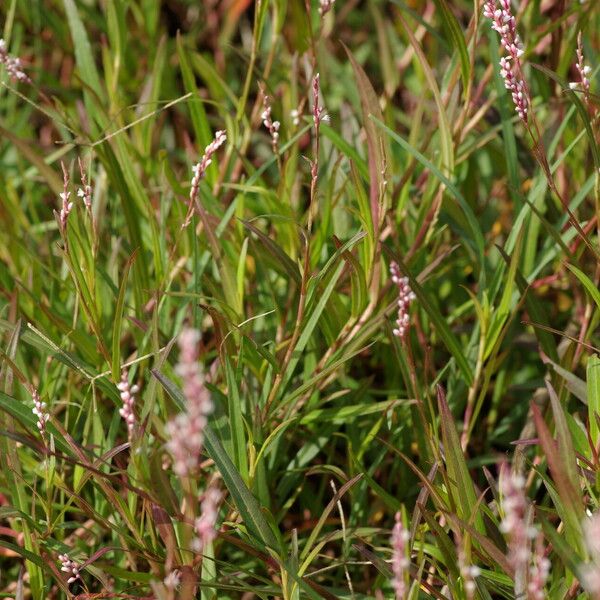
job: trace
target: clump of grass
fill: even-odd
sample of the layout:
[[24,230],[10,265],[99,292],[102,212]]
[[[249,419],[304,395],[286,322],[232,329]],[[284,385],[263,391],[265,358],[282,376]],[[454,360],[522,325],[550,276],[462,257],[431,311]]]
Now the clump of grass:
[[164,1],[25,3],[9,0],[0,6],[4,24],[0,48],[0,461],[0,593],[14,598],[220,598],[467,598],[598,598],[600,593],[599,508],[600,402],[598,221],[600,161],[597,114],[598,5],[426,1],[199,3]]

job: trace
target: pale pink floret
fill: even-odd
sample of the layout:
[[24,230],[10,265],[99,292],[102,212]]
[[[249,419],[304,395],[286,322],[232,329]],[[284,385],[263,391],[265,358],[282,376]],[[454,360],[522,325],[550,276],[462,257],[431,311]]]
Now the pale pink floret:
[[215,133],[215,137],[211,143],[206,146],[204,153],[201,159],[193,168],[193,176],[191,182],[188,211],[184,222],[182,228],[186,227],[190,224],[199,192],[200,182],[204,177],[209,166],[212,162],[212,158],[221,145],[227,140],[226,131],[220,130]]
[[411,289],[408,278],[402,276],[398,265],[395,261],[390,264],[390,270],[392,281],[396,285],[398,293],[398,311],[397,315],[396,326],[393,330],[395,336],[402,339],[407,335],[410,324],[410,317],[409,312],[410,304],[416,299],[416,295]]
[[319,12],[322,18],[325,14],[326,14],[332,9],[335,2],[335,0],[319,0]]
[[407,591],[405,581],[405,574],[411,564],[407,556],[407,545],[410,538],[409,532],[403,525],[400,513],[398,512],[395,517],[396,521],[392,531],[391,541],[392,551],[392,571],[394,576],[392,582],[395,593],[396,600],[404,600]]
[[176,474],[183,477],[197,470],[204,440],[204,432],[207,422],[207,417],[213,410],[212,400],[205,384],[205,377],[201,366],[198,362],[198,344],[200,340],[200,334],[197,330],[188,328],[181,333],[179,339],[180,353],[179,362],[176,367],[176,373],[182,378],[183,392],[186,402],[186,410],[179,414],[166,425],[166,431],[169,439],[166,446],[174,460],[173,469]]
[[221,492],[215,487],[209,487],[205,493],[201,503],[201,515],[195,520],[194,527],[196,536],[192,542],[192,549],[198,553],[202,553],[204,549],[209,544],[217,537],[217,532],[215,527],[218,516],[218,512],[219,504],[222,498]]
[[67,554],[61,554],[58,558],[61,563],[61,571],[62,571],[70,575],[67,581],[68,585],[72,583],[79,579],[81,579],[79,569],[79,565],[75,561],[71,560]]
[[0,64],[4,65],[8,74],[13,81],[19,81],[31,83],[31,80],[23,70],[21,61],[18,57],[14,57],[7,53],[7,45],[4,39],[0,38]]
[[172,571],[164,578],[163,583],[168,590],[174,590],[180,585],[181,579],[181,571],[177,569]]
[[119,413],[126,423],[128,430],[128,436],[131,441],[135,428],[135,415],[134,410],[135,400],[135,396],[139,391],[140,389],[138,385],[129,386],[128,377],[128,371],[124,369],[121,376],[121,380],[117,385],[122,402],[122,406],[119,411]]

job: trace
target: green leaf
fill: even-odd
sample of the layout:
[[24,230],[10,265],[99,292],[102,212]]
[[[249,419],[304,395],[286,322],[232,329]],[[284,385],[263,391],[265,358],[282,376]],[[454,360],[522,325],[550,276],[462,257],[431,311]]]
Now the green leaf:
[[424,166],[432,172],[446,187],[451,194],[457,201],[465,216],[468,226],[473,236],[473,242],[481,267],[484,263],[484,240],[480,228],[478,220],[466,200],[456,186],[430,161],[421,153],[388,127],[384,123],[373,118],[376,124],[380,127],[396,142]]
[[128,259],[124,267],[114,315],[112,339],[112,376],[114,383],[120,380],[120,366],[121,358],[120,353],[121,331],[121,327],[123,320],[123,313],[128,276],[131,266],[135,260],[137,253],[136,249]]
[[566,267],[576,276],[583,285],[595,303],[598,308],[600,308],[600,292],[597,287],[583,272],[573,265],[565,262]]
[[437,389],[438,405],[440,413],[440,422],[446,466],[454,499],[457,506],[457,514],[463,521],[470,522],[474,521],[476,530],[481,533],[486,533],[481,514],[478,509],[478,503],[474,485],[468,469],[455,426],[453,417],[448,406],[443,389],[438,384]]
[[[207,426],[205,430],[205,450],[214,461],[228,489],[245,524],[261,541],[264,545],[275,551],[279,549],[279,544],[265,517],[262,512],[261,507],[257,499],[252,495],[220,441],[211,428]],[[183,411],[185,408],[185,400],[182,392],[173,382],[158,370],[153,369],[152,374],[161,384],[165,390]]]
[[399,257],[394,257],[402,272],[409,279],[411,288],[417,297],[419,304],[428,314],[438,334],[455,360],[468,385],[473,384],[473,373],[461,346],[456,338],[452,333],[443,317],[436,306],[430,302],[429,296],[408,270],[406,266]]
[[600,417],[600,359],[596,353],[589,358],[586,371],[587,383],[587,390],[588,412],[590,438],[595,448],[598,448],[600,440],[600,428],[597,421]]
[[242,413],[241,400],[233,368],[230,361],[229,356],[225,355],[225,368],[227,383],[227,392],[229,423],[231,438],[233,446],[233,458],[235,465],[243,480],[248,483],[248,466],[245,430]]
[[470,84],[470,63],[466,43],[460,26],[456,18],[445,0],[434,0],[437,8],[442,13],[442,24],[455,49],[459,56],[461,67],[461,75],[463,83],[463,93],[465,97]]
[[99,98],[102,94],[102,89],[98,72],[96,66],[87,34],[80,17],[74,0],[63,0],[67,16],[69,26],[75,49],[75,55],[80,74],[82,81],[90,87]]
[[386,172],[390,163],[385,139],[378,131],[371,119],[383,121],[383,117],[377,96],[365,72],[355,59],[349,49],[344,46],[347,55],[352,66],[357,84],[361,105],[364,126],[366,134],[368,150],[368,160],[370,191],[370,204],[372,216],[372,221],[376,230],[380,229],[385,213],[385,205],[382,191],[385,187],[382,182],[387,176]]

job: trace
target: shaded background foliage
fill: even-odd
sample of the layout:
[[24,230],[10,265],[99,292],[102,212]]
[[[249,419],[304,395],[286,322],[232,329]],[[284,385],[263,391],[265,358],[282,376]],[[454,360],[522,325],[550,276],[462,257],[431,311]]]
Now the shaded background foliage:
[[[2,537],[4,589],[12,595],[23,578],[35,599],[68,593],[56,570],[56,556],[67,550],[81,562],[100,551],[83,577],[90,590],[168,597],[160,582],[172,567],[192,564],[186,545],[186,493],[201,494],[209,480],[223,480],[222,534],[202,565],[203,597],[390,597],[389,532],[397,510],[411,527],[412,563],[412,597],[466,597],[456,545],[483,569],[476,593],[483,597],[512,597],[511,575],[497,559],[506,550],[494,511],[496,464],[514,454],[518,438],[517,462],[530,473],[529,494],[537,503],[554,566],[547,592],[556,598],[579,594],[577,563],[586,561],[582,535],[572,523],[597,506],[598,430],[593,417],[600,397],[592,374],[599,309],[597,256],[575,231],[534,154],[532,139],[515,117],[498,72],[498,41],[476,2],[339,2],[325,18],[303,2],[48,1],[7,0],[0,8],[9,52],[22,58],[33,85],[6,83],[0,89],[0,330],[2,334],[2,454],[8,467],[0,476],[6,534]],[[576,34],[582,29],[585,54],[596,74],[599,14],[595,3],[524,2],[517,11],[539,135],[555,184],[588,237],[586,243],[597,250],[597,125],[589,113],[579,111],[566,83],[575,79]],[[174,341],[184,323],[202,330],[201,354],[217,409],[210,421],[220,446],[210,446],[202,473],[187,491],[166,466],[164,423],[178,411]],[[61,161],[68,167],[75,191],[79,184],[78,157],[84,161],[93,185],[96,230],[79,203],[69,220],[68,250],[53,218],[62,188]],[[395,296],[386,271],[391,260],[400,260],[418,295],[406,344],[392,335]],[[229,135],[200,188],[204,215],[183,231],[191,170],[218,128]],[[143,428],[129,450],[116,387],[123,364],[142,388],[135,411]],[[322,123],[314,224],[309,231],[311,160],[315,161],[311,81],[317,70],[330,123]],[[564,450],[570,443],[577,455],[558,457],[572,481],[545,474],[551,444],[541,444],[529,404],[536,400]],[[31,385],[38,388],[52,415],[49,426],[55,448],[46,454],[31,414]],[[282,127],[277,158],[261,121],[263,84]],[[217,455],[222,449],[245,489],[236,497]],[[440,417],[439,383],[455,420]],[[260,506],[255,528],[246,522],[252,507],[252,496]],[[344,489],[341,516],[329,481]],[[545,380],[560,401],[551,411]],[[306,310],[298,317],[301,289],[307,290]],[[473,498],[455,477],[466,472]],[[303,118],[295,126],[290,111],[300,108]],[[264,538],[263,519],[277,543]]]

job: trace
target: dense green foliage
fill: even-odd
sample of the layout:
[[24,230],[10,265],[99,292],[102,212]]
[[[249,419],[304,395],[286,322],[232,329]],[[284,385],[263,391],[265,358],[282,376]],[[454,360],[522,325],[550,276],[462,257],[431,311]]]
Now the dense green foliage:
[[[509,557],[498,480],[504,460],[524,475],[537,541],[552,565],[544,593],[549,598],[594,598],[579,585],[595,559],[584,538],[586,516],[597,511],[600,495],[600,361],[596,356],[600,313],[598,221],[600,161],[595,82],[600,62],[600,5],[596,2],[524,1],[515,14],[525,51],[521,59],[533,103],[527,126],[517,117],[499,70],[500,41],[482,12],[482,2],[462,0],[340,0],[321,18],[316,2],[297,0],[3,0],[0,12],[7,51],[20,58],[31,82],[13,81],[0,65],[0,494],[0,593],[15,598],[281,598],[393,598],[391,529],[397,512],[409,531],[410,566],[403,575],[409,598],[515,598],[520,585]],[[184,326],[201,330],[200,358],[215,409],[209,418],[202,465],[192,477],[173,473],[164,425],[187,405],[178,370],[178,337]],[[201,554],[192,550],[193,524],[208,486],[222,490],[217,537]],[[415,293],[407,337],[394,336],[397,291],[388,274],[395,260]],[[203,177],[192,223],[184,228],[193,169],[218,129],[228,133]],[[135,428],[129,438],[117,386],[124,368],[140,389],[134,398]],[[568,87],[578,79],[576,49],[579,30],[593,94]],[[276,145],[262,122],[265,93],[281,126]],[[41,437],[32,408],[36,389],[51,415]],[[92,215],[79,197],[80,159],[92,187]],[[315,129],[313,78],[318,71],[325,120]],[[70,585],[57,557],[65,553],[84,568]],[[74,207],[61,227],[63,162]],[[162,581],[177,568],[181,584],[171,591]],[[473,592],[463,566],[478,565]]]

